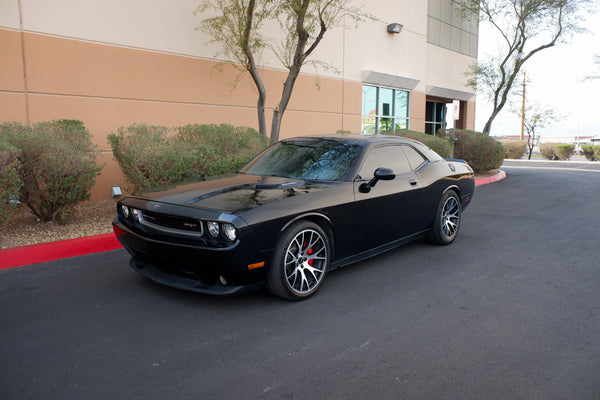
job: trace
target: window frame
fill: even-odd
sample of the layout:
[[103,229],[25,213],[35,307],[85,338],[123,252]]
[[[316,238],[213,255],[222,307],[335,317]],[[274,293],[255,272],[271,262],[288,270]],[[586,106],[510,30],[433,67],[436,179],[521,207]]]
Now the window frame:
[[[397,131],[396,126],[399,124],[405,126],[398,129],[410,129],[410,99],[411,91],[404,89],[378,85],[363,83],[362,94],[361,121],[361,135],[373,135]],[[374,100],[375,110],[375,114],[370,114],[373,110],[368,111],[369,113],[365,114],[366,97],[365,92],[366,87],[375,88],[375,96]],[[384,114],[384,110],[380,110],[383,106],[380,100],[381,98],[380,94],[381,90],[392,90],[392,100],[391,109],[387,109],[387,114]],[[405,93],[406,97],[406,103],[405,107],[406,113],[406,117],[397,116],[400,114],[397,103],[398,103],[398,93]],[[391,130],[381,130],[382,123],[391,123]],[[373,133],[367,133],[366,131],[366,126],[374,126]],[[365,122],[366,119],[371,119],[371,122]]]
[[[409,168],[407,171],[394,171],[397,177],[414,173],[432,161],[418,149],[410,144],[404,143],[398,143],[396,144],[383,144],[374,146],[367,149],[360,164],[357,167],[355,174],[359,181],[367,181],[371,179],[375,169],[380,167],[389,168],[393,166],[389,165],[378,165],[371,173],[371,175],[364,177],[361,173],[365,167],[367,160],[372,153],[380,149],[393,148],[399,148]],[[423,158],[423,162],[413,168],[411,161],[405,150],[406,147],[410,148]]]
[[[447,112],[446,107],[447,103],[435,100],[426,100],[425,126],[425,133],[430,134],[435,136],[436,132],[441,128],[445,128],[446,112]],[[428,115],[427,108],[429,104],[433,104],[433,120],[430,120]],[[441,107],[440,119],[438,122],[438,111]],[[429,132],[432,125],[434,127],[433,132]]]

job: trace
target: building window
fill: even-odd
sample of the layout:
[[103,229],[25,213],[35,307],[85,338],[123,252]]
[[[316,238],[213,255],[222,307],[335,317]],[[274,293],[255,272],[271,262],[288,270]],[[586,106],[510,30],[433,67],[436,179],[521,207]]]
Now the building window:
[[409,92],[404,90],[395,89],[368,85],[363,85],[362,134],[366,135],[381,134],[409,128]]
[[441,102],[427,101],[426,104],[426,110],[425,133],[433,135],[441,128],[445,128],[446,107],[446,103]]
[[428,21],[427,42],[453,51],[473,57],[477,57],[478,35],[478,16],[474,15],[470,17],[466,17],[459,12],[459,6],[455,0],[428,0]]

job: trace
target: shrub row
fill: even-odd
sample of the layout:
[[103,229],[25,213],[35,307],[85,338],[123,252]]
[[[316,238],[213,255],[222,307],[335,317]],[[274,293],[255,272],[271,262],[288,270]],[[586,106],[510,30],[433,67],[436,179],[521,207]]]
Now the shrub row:
[[[470,131],[457,129],[455,132],[456,141],[454,151],[454,157],[468,162],[475,172],[484,172],[499,168],[504,160],[506,150],[499,141],[481,133]],[[395,131],[394,135],[401,136],[417,140],[425,144],[444,158],[451,158],[453,135],[453,131],[440,129],[435,136],[408,130]]]
[[420,132],[408,130],[401,130],[391,134],[404,137],[411,139],[416,140],[423,143],[440,155],[441,157],[446,158],[451,157],[452,147],[451,143],[441,138],[431,135]]
[[501,142],[504,147],[506,151],[505,158],[510,159],[519,159],[526,153],[527,149],[527,142],[519,140],[501,140]]
[[540,152],[543,157],[549,160],[569,160],[573,154],[575,148],[575,144],[553,143],[542,143],[540,146]]
[[582,145],[582,150],[585,157],[590,161],[600,160],[600,145]]
[[22,184],[18,172],[18,164],[17,157],[20,153],[18,149],[2,138],[0,138],[0,224],[6,221],[10,215],[18,196],[19,190]]
[[[0,222],[9,215],[11,205],[17,197],[31,208],[35,215],[43,221],[56,220],[67,208],[89,198],[89,192],[102,167],[96,165],[97,152],[91,142],[90,134],[80,121],[60,120],[36,124],[30,127],[15,123],[0,124]],[[205,177],[235,171],[269,144],[269,140],[254,129],[227,125],[204,125],[196,124],[173,128],[140,124],[121,128],[108,136],[114,156],[133,191],[151,187],[201,179]],[[500,142],[485,135],[472,131],[456,130],[455,158],[465,159],[477,173],[499,168],[505,156],[519,152],[523,153],[521,145],[505,149]],[[393,134],[423,142],[443,157],[450,158],[452,149],[452,131],[441,131],[435,136],[403,129]]]
[[464,130],[456,130],[456,141],[454,157],[467,161],[474,171],[478,173],[498,169],[502,165],[506,152],[503,146],[499,141],[484,134],[472,131]]
[[[462,159],[468,162],[476,173],[484,172],[497,169],[502,165],[506,152],[503,146],[499,141],[484,134],[478,132],[467,130],[456,129],[454,134],[456,139],[454,150],[454,158]],[[451,143],[453,139],[453,130],[445,130],[441,129],[437,132],[437,136],[442,137]]]
[[201,179],[207,176],[217,175],[235,171],[269,144],[269,140],[254,129],[223,124],[219,125],[204,125],[196,124],[173,128],[135,124],[128,127],[120,128],[117,133],[112,133],[108,137],[115,157],[130,186],[130,190],[136,191],[151,187]]
[[11,205],[17,197],[22,203],[26,204],[41,221],[51,221],[62,220],[67,210],[81,201],[88,200],[96,177],[103,167],[96,164],[98,152],[92,143],[90,134],[81,121],[71,120],[57,120],[50,122],[42,122],[29,126],[18,123],[5,123],[0,126],[0,163],[2,170],[0,179],[2,214],[6,218]]

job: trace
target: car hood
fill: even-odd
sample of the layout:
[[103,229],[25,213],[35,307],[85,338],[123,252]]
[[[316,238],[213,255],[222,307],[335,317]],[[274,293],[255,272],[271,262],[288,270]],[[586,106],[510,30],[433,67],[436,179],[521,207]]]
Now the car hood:
[[321,182],[290,178],[237,174],[231,174],[194,183],[164,188],[153,189],[135,195],[149,200],[171,204],[203,208],[236,214],[251,209],[288,198],[303,195],[339,185],[341,182]]

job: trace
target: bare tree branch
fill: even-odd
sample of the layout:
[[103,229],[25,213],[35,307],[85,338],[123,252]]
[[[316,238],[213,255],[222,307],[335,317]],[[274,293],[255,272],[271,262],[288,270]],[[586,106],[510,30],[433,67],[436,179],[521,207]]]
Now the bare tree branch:
[[493,122],[507,102],[517,76],[527,61],[539,52],[554,46],[569,35],[579,30],[575,22],[580,12],[591,0],[455,0],[464,14],[478,10],[480,22],[490,24],[499,35],[503,46],[500,57],[480,60],[480,65],[469,69],[469,85],[488,96],[493,108],[483,130],[484,134],[490,134]]
[[[211,12],[215,16],[203,18],[199,28],[212,38],[211,42],[220,44],[226,60],[238,68],[242,66],[250,75],[259,93],[257,108],[260,132],[266,135],[265,111],[266,91],[261,78],[256,57],[263,49],[271,49],[282,64],[288,71],[278,105],[274,110],[270,135],[273,141],[278,140],[282,117],[289,102],[296,81],[303,65],[309,62],[315,65],[323,65],[322,61],[308,59],[323,40],[327,31],[333,27],[342,25],[345,17],[356,23],[373,18],[361,9],[350,7],[350,0],[219,0],[201,0],[195,14],[204,15]],[[278,21],[285,36],[281,41],[270,40],[259,34],[266,21]]]

